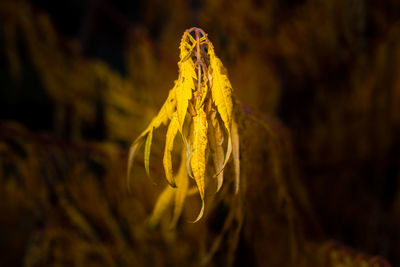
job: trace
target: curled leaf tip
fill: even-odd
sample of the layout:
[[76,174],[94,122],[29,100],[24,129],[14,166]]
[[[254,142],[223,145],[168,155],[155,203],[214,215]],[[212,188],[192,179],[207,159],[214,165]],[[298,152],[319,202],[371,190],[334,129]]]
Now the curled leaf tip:
[[223,179],[218,179],[217,189],[216,192],[219,192],[223,184]]
[[204,213],[205,204],[203,198],[202,201],[202,206],[200,211],[197,217],[194,221],[188,221],[191,223],[195,223],[197,222],[203,217]]
[[187,154],[186,165],[187,173],[190,178],[194,179],[190,165],[190,163],[192,156],[192,152],[189,146],[187,149]]
[[217,173],[212,176],[215,177],[216,177],[224,170],[227,163],[229,159],[232,152],[232,142],[230,137],[229,136],[227,150],[225,159],[224,163],[222,167],[218,172],[217,170]]

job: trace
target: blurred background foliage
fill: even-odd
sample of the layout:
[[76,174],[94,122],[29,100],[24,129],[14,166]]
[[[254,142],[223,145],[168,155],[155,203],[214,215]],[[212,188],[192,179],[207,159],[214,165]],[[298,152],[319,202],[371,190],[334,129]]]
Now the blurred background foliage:
[[[89,0],[85,1],[3,0],[0,4],[0,228],[1,266],[226,266],[383,266],[400,266],[400,186],[399,182],[400,139],[400,3],[395,1],[350,0],[304,1],[296,0],[276,1],[179,0],[123,1]],[[187,223],[195,217],[200,204],[196,195],[189,197],[176,230],[168,230],[168,212],[157,229],[149,230],[146,223],[158,195],[165,185],[162,166],[163,133],[155,133],[150,178],[146,177],[140,155],[133,171],[132,192],[128,193],[125,175],[127,146],[146,126],[164,101],[177,76],[178,46],[182,32],[192,26],[199,26],[207,32],[226,68],[240,106],[241,165],[243,188],[238,198],[233,195],[229,182],[218,195],[210,191],[206,217],[196,224]],[[229,166],[227,176],[234,172]]]

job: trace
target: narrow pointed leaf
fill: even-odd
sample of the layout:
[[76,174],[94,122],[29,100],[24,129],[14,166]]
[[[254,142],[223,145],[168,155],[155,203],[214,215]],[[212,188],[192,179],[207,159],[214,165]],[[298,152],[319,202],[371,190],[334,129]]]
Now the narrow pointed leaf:
[[232,152],[232,142],[231,137],[228,138],[227,151],[225,156],[225,160],[221,169],[217,171],[218,172],[214,175],[217,176],[224,170],[224,169],[229,159]]
[[[162,124],[160,123],[165,123],[174,111],[176,107],[175,89],[174,88],[169,91],[169,94],[166,101],[155,118],[152,121],[146,129],[141,134],[132,144],[129,150],[128,163],[127,172],[127,176],[128,190],[130,190],[130,175],[136,152],[143,142],[143,137],[155,128],[157,128]],[[146,171],[149,173],[147,167]]]
[[209,51],[211,69],[212,83],[211,89],[212,95],[214,102],[227,130],[230,136],[230,131],[231,117],[233,105],[232,100],[232,87],[226,73],[224,73],[224,68],[219,58],[216,57],[212,46],[210,46]]
[[[215,170],[218,171],[222,169],[223,168],[224,160],[224,153],[222,145],[223,141],[223,137],[218,120],[215,115],[215,112],[211,117],[211,123],[209,123],[208,135],[209,139],[209,144],[213,160]],[[217,176],[217,192],[219,191],[222,186],[223,182],[223,169]]]
[[173,113],[174,113],[176,108],[176,104],[175,89],[177,85],[176,81],[175,84],[174,88],[170,90],[167,99],[161,108],[156,117],[153,118],[153,119],[146,129],[142,133],[139,137],[143,137],[150,132],[153,128],[158,128],[162,123],[166,124],[167,123],[169,118],[171,118]]
[[178,63],[180,72],[178,83],[175,89],[176,98],[177,102],[177,115],[179,123],[179,129],[182,133],[183,124],[186,116],[189,101],[192,97],[192,90],[196,87],[192,78],[196,78],[196,74],[194,68],[192,60],[190,58],[185,61]]
[[[148,128],[153,127],[153,128],[157,128],[163,123],[167,123],[168,119],[172,117],[172,115],[175,111],[176,106],[176,102],[175,89],[177,85],[177,83],[175,83],[174,88],[169,91],[169,94],[167,99],[160,110],[156,117],[155,117],[151,123]],[[149,128],[148,131],[150,130]]]
[[149,165],[149,161],[151,149],[152,138],[153,134],[153,128],[152,127],[147,136],[145,147],[144,157],[144,161],[146,173],[149,177],[150,176]]
[[167,181],[172,187],[176,187],[175,180],[174,182],[173,176],[173,172],[171,154],[173,149],[174,141],[176,135],[178,131],[179,125],[178,121],[176,116],[174,116],[170,122],[167,132],[166,137],[165,151],[164,152],[163,163]]
[[193,134],[193,146],[192,157],[190,162],[192,171],[199,191],[202,202],[202,206],[201,210],[199,214],[194,222],[197,222],[203,216],[204,208],[204,190],[205,192],[204,183],[205,173],[206,159],[207,137],[207,129],[208,127],[207,122],[206,115],[203,109],[199,109],[197,116],[193,120],[193,127],[194,125]]

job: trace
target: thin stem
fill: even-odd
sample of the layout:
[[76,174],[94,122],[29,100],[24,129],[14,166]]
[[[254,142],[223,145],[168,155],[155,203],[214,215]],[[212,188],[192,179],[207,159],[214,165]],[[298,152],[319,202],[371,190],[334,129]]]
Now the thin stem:
[[197,67],[198,85],[197,89],[199,93],[198,92],[198,97],[201,96],[201,63],[202,65],[200,50],[199,31],[196,27],[196,51],[197,49],[196,54],[197,61],[196,59],[195,67]]
[[204,31],[200,28],[194,27],[188,29],[184,32],[189,32],[187,33],[194,32],[192,31],[198,32],[202,34],[202,36],[205,36],[206,35]]
[[[204,44],[208,45],[208,41],[207,37],[205,33],[202,29],[196,27],[192,27],[192,28],[186,30],[184,38],[186,38],[186,36],[189,36],[190,40],[194,43],[196,43],[192,45],[196,45],[196,57],[195,68],[197,68],[197,80],[196,101],[200,98],[203,92],[202,93],[201,83],[202,79],[201,74],[202,76],[201,72],[202,70],[205,75],[207,73],[207,69],[204,63],[201,58],[201,45],[205,45]],[[195,32],[195,41],[191,34],[191,32]]]

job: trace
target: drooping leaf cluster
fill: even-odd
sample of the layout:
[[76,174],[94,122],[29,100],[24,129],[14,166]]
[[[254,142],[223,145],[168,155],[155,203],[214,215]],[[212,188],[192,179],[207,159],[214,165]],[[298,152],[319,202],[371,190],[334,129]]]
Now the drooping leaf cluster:
[[[200,29],[192,28],[184,32],[180,45],[179,76],[169,93],[167,99],[159,112],[146,129],[132,144],[128,161],[128,182],[134,157],[138,148],[145,139],[144,162],[146,171],[149,176],[149,162],[152,139],[154,130],[164,124],[168,125],[163,162],[166,178],[170,186],[177,189],[168,189],[161,195],[154,212],[159,213],[159,207],[165,206],[170,200],[174,191],[176,195],[175,208],[178,215],[182,207],[187,189],[188,182],[184,180],[184,186],[177,186],[171,158],[175,138],[178,133],[183,143],[186,156],[181,159],[181,166],[185,166],[184,162],[186,161],[186,174],[179,172],[178,178],[186,180],[191,176],[195,180],[202,203],[202,208],[195,221],[197,221],[203,216],[205,201],[206,168],[208,164],[208,154],[211,153],[213,160],[215,177],[218,179],[216,191],[219,191],[223,183],[223,172],[233,150],[235,169],[235,191],[238,192],[240,172],[239,159],[239,136],[233,110],[234,101],[232,94],[232,87],[225,70],[220,60],[215,54],[213,45],[208,39],[206,34]],[[224,139],[226,139],[226,153],[224,153]],[[194,31],[196,40],[192,35]],[[153,214],[153,218],[159,216]]]
[[[30,78],[25,63],[30,62],[55,110],[55,135],[69,139],[57,129],[70,125],[77,136],[99,120],[104,126],[105,134],[97,146],[86,135],[80,136],[85,149],[57,140],[43,143],[47,138],[25,130],[8,131],[1,128],[0,156],[2,209],[1,232],[6,249],[2,258],[12,255],[24,260],[27,266],[37,266],[41,263],[72,266],[107,265],[163,266],[176,262],[192,264],[202,261],[211,265],[239,265],[243,262],[261,266],[387,266],[384,260],[325,241],[332,236],[369,254],[379,254],[396,263],[397,255],[400,190],[396,188],[399,120],[399,38],[396,14],[398,3],[367,2],[360,0],[328,0],[318,4],[308,1],[207,1],[196,11],[184,0],[148,1],[143,3],[142,24],[129,31],[125,56],[128,74],[124,77],[102,60],[85,57],[81,52],[91,48],[58,34],[63,30],[53,26],[49,16],[24,0],[5,0],[0,3],[2,39],[7,67],[2,76],[10,74],[17,82]],[[126,192],[124,149],[103,158],[94,152],[104,151],[107,142],[126,142],[139,133],[157,113],[168,82],[175,78],[175,41],[194,13],[206,29],[230,73],[229,77],[242,103],[239,107],[245,116],[236,118],[241,136],[241,179],[239,195],[233,196],[234,172],[230,165],[219,173],[213,165],[224,164],[228,140],[222,116],[216,112],[207,118],[207,126],[222,129],[215,137],[207,133],[205,188],[207,219],[195,224],[180,223],[178,218],[192,219],[199,210],[197,185],[188,176],[188,168],[194,174],[176,117],[167,139],[161,129],[154,130],[148,139],[148,171],[158,179],[166,175],[162,162],[172,162],[171,179],[181,191],[168,185],[153,210],[155,200],[162,189],[142,179],[145,159],[138,155],[132,173],[136,183],[130,196]],[[105,12],[106,1],[97,10],[113,27],[121,21]],[[187,112],[182,131],[190,144],[190,117]],[[289,128],[283,132],[273,118],[277,111]],[[14,106],[34,114],[25,104],[37,104],[33,98]],[[157,24],[157,15],[163,14],[170,14],[168,23]],[[142,222],[150,215],[150,225],[160,227],[151,233]],[[145,31],[146,27],[159,29],[157,38]],[[225,176],[224,186],[219,185],[213,175]],[[313,221],[320,221],[325,234],[316,234],[318,227]],[[1,91],[15,91],[5,82]],[[24,90],[17,93],[20,99],[26,95]],[[292,140],[295,154],[289,149]],[[167,12],[170,3],[175,8]],[[87,156],[96,160],[85,161]],[[220,186],[219,194],[213,193]]]

